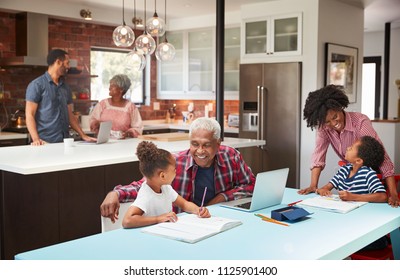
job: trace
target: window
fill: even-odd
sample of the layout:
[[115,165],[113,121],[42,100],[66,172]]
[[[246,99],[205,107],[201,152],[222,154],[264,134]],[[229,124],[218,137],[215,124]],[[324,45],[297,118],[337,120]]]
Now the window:
[[125,64],[126,56],[129,52],[129,50],[98,48],[91,48],[90,57],[90,72],[99,76],[95,79],[91,79],[91,99],[101,101],[109,96],[109,81],[114,75],[121,74],[126,74],[130,79],[132,84],[130,90],[125,94],[125,98],[136,104],[144,104],[145,96],[145,71],[126,70]]

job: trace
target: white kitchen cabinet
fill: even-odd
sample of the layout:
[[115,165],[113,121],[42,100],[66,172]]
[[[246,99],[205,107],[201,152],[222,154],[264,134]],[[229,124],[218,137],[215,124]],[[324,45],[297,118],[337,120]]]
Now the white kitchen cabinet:
[[241,52],[242,58],[260,58],[282,56],[292,56],[301,55],[302,49],[302,13],[294,13],[296,14],[272,16],[255,19],[247,19],[242,22],[242,39]]
[[[166,62],[158,62],[158,92],[164,95],[171,95],[183,92],[185,84],[184,81],[184,44],[184,32],[167,32],[167,38],[168,42],[172,44],[175,48],[176,52],[174,60]],[[160,41],[161,42],[165,41],[163,37]]]
[[234,27],[230,28],[225,28],[225,38],[224,61],[224,89],[225,95],[234,99],[236,95],[238,100],[239,84],[239,78],[240,56],[240,27]]
[[[175,60],[168,62],[158,62],[158,92],[157,97],[160,99],[168,99],[211,100],[215,100],[215,55],[216,51],[215,44],[215,28],[208,28],[188,31],[168,32],[167,35],[168,42],[174,45],[176,52]],[[225,57],[224,61],[225,73],[225,100],[238,99],[239,79],[240,43],[240,27],[227,28],[225,32]]]

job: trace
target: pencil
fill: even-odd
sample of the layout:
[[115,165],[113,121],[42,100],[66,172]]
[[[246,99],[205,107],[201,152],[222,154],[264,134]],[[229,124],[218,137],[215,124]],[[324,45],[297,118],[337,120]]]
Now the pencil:
[[201,212],[204,204],[205,196],[207,191],[207,187],[205,187],[202,200],[200,208],[200,210]]
[[288,206],[293,206],[298,203],[302,202],[302,200],[298,200],[300,201],[296,201],[288,204]]
[[255,216],[262,218],[263,221],[274,223],[285,226],[289,226],[288,224],[281,222],[271,218],[265,216],[261,214],[255,214]]

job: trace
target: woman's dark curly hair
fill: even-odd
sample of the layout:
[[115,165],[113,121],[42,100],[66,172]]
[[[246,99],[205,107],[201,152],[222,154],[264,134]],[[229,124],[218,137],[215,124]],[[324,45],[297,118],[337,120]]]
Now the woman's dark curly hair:
[[342,87],[333,85],[329,85],[325,87],[310,93],[309,94],[306,101],[303,112],[304,117],[303,119],[307,121],[307,127],[316,128],[316,127],[320,128],[324,125],[326,118],[327,112],[331,109],[337,111],[341,111],[345,109],[349,104],[349,100]]
[[358,157],[360,157],[363,161],[363,165],[366,166],[370,167],[376,171],[379,172],[379,168],[383,162],[384,160],[384,155],[385,151],[383,146],[379,141],[374,138],[370,136],[364,136],[360,139],[361,143],[358,148]]
[[144,176],[149,178],[153,176],[157,170],[165,170],[169,165],[174,164],[173,159],[171,153],[163,149],[159,149],[154,143],[146,141],[142,141],[137,148],[137,154],[139,161],[139,169]]

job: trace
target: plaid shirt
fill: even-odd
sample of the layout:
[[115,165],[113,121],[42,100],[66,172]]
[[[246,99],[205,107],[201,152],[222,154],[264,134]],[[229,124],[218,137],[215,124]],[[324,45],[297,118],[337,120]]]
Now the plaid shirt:
[[[215,172],[214,176],[215,188],[215,194],[222,194],[226,201],[245,197],[251,195],[253,191],[255,182],[255,177],[251,170],[244,161],[241,155],[236,149],[226,146],[221,145],[215,156]],[[174,155],[176,159],[176,176],[171,185],[182,197],[189,201],[193,201],[194,197],[195,183],[195,179],[198,168],[191,155],[189,149]],[[141,185],[145,178],[141,179],[124,186],[118,185],[113,189],[118,192],[120,202],[133,201],[136,197]]]
[[[382,142],[374,129],[370,120],[367,116],[356,112],[345,112],[345,121],[346,119],[345,127],[340,134],[332,128],[325,126],[317,130],[316,145],[312,157],[311,169],[315,167],[325,167],[326,155],[329,145],[331,144],[334,151],[339,156],[341,160],[345,160],[345,155],[347,147],[351,146],[354,142],[364,136],[370,136],[378,140],[382,145]],[[384,161],[380,167],[380,171],[384,178],[394,175],[394,166],[385,149]]]

